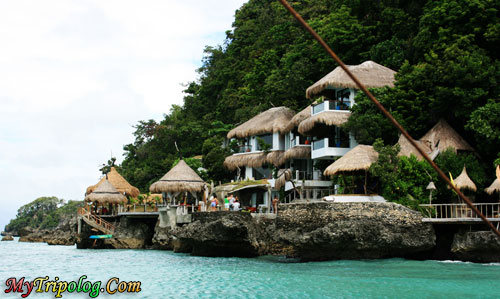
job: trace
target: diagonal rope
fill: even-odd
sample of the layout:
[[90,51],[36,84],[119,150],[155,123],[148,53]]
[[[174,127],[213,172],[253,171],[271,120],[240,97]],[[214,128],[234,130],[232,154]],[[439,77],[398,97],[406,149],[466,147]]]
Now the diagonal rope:
[[458,195],[469,207],[475,213],[485,222],[498,237],[500,237],[500,233],[496,228],[472,203],[457,187],[453,185],[444,173],[430,158],[416,143],[414,139],[409,134],[397,121],[383,106],[347,67],[329,46],[325,42],[294,9],[290,6],[286,0],[279,0],[281,3],[318,42],[339,65],[376,106],[382,113],[385,117],[389,119],[394,126],[405,136],[412,145],[425,159],[434,169],[438,174]]

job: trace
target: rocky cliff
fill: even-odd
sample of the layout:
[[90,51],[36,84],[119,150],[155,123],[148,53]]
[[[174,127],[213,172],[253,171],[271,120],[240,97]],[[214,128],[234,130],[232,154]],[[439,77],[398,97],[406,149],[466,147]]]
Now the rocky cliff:
[[466,261],[481,262],[500,262],[500,239],[492,231],[473,231],[471,232],[460,232],[455,234],[451,247],[451,251],[457,259]]
[[247,257],[259,255],[284,255],[305,261],[316,260],[375,258],[400,257],[418,257],[427,254],[435,246],[435,235],[431,225],[422,223],[420,214],[397,204],[389,203],[319,203],[282,205],[276,219],[254,218],[249,214],[229,212],[200,213],[193,215],[193,223],[172,230],[164,229],[153,238],[153,247],[171,249],[182,252],[190,252],[194,255],[213,256],[236,256]]
[[20,237],[19,242],[45,242],[51,245],[74,245],[76,241],[77,237],[77,215],[69,215],[64,217],[63,217],[56,228],[52,229],[34,230],[30,227],[26,227],[19,230],[19,235]]

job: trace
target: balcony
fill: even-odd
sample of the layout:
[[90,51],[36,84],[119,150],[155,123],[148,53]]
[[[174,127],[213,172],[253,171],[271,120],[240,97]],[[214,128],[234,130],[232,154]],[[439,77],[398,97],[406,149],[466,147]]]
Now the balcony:
[[318,113],[326,111],[349,111],[350,105],[351,104],[348,98],[346,100],[345,98],[342,100],[324,100],[324,101],[313,106],[312,116],[313,115],[318,114]]
[[238,152],[236,153],[247,153],[252,151],[252,146],[250,145],[243,145],[238,148]]
[[328,157],[342,156],[348,152],[351,149],[349,139],[341,138],[343,139],[337,138],[321,138],[323,139],[316,140],[312,142],[312,147],[311,158],[314,159]]
[[329,177],[327,177],[323,176],[322,172],[318,170],[312,171],[302,171],[296,170],[292,172],[292,175],[293,179],[298,181],[309,180],[329,181]]

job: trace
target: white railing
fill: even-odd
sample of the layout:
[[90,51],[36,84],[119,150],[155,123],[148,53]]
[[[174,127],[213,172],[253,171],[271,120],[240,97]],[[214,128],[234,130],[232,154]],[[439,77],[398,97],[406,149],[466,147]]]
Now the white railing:
[[322,198],[326,196],[334,194],[334,189],[301,189],[303,190],[298,190],[296,191],[292,190],[292,192],[286,196],[285,197],[283,203],[291,203],[297,200],[303,200],[318,201]]
[[317,170],[313,171],[302,171],[296,170],[292,172],[293,179],[301,181],[302,180],[324,180],[328,181],[329,179],[328,177],[324,177],[321,171]]
[[[418,205],[423,209],[423,213],[425,217],[436,219],[471,219],[480,218],[472,209],[467,206],[464,202],[463,204],[426,204]],[[486,218],[500,218],[500,203],[473,203],[474,207],[480,211]]]

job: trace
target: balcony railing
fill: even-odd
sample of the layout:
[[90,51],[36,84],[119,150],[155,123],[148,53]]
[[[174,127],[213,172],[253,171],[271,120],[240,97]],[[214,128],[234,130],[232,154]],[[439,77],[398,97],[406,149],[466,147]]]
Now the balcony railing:
[[301,200],[318,201],[322,198],[329,195],[336,194],[334,193],[334,189],[301,189],[299,190],[292,190],[292,192],[287,195],[284,200],[284,203],[292,203],[295,201]]
[[313,115],[324,111],[345,111],[349,110],[350,106],[350,102],[348,99],[344,99],[344,101],[334,100],[326,100],[313,106],[313,110],[312,113]]
[[328,177],[324,177],[321,171],[317,170],[313,171],[301,171],[297,170],[292,172],[292,176],[294,180],[328,180]]
[[312,149],[315,150],[321,149],[325,147],[325,140],[326,138],[322,139],[314,141],[313,140],[313,145]]

